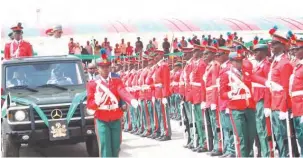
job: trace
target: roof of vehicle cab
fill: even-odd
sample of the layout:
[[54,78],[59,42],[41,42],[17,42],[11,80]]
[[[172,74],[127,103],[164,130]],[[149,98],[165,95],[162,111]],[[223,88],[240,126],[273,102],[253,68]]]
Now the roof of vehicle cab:
[[69,55],[65,55],[61,56],[36,56],[30,57],[16,58],[8,60],[1,61],[3,62],[1,63],[6,65],[9,64],[24,63],[37,62],[46,61],[44,62],[55,61],[81,61],[81,59],[75,56]]

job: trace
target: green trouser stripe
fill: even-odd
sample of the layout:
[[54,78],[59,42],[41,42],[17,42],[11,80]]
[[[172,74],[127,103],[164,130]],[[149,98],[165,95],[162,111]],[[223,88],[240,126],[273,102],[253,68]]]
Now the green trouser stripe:
[[219,150],[219,136],[217,131],[218,125],[217,127],[216,116],[216,110],[210,110],[210,116],[211,126],[214,140],[213,138],[213,144],[214,146],[213,151],[218,152]]
[[294,117],[293,119],[294,127],[296,135],[297,140],[298,140],[301,151],[301,157],[303,158],[303,123],[300,123],[302,115],[301,117]]
[[258,101],[256,105],[256,126],[257,134],[259,138],[261,153],[262,157],[269,157],[270,155],[270,150],[267,137],[268,137],[266,123],[266,119],[264,113],[264,101],[263,99],[259,101]]
[[159,127],[160,131],[160,135],[163,136],[171,136],[170,117],[169,119],[169,107],[166,105],[165,107],[162,103],[162,99],[156,99],[156,107],[158,118]]
[[107,122],[105,122],[101,120],[95,119],[95,127],[97,138],[98,143],[99,147],[99,156],[103,158],[114,157],[118,157],[119,155],[120,146],[121,142],[121,123],[120,119],[115,121]]
[[278,146],[279,154],[280,157],[288,157],[289,150],[288,150],[287,133],[286,120],[280,120],[279,117],[279,111],[273,111],[272,114],[272,124],[273,132],[275,136],[276,140],[276,145]]
[[181,108],[180,104],[181,102],[181,98],[179,94],[174,94],[175,106],[175,113],[178,118],[182,117],[181,116],[181,111],[180,113]]
[[137,109],[136,108],[137,116],[137,123],[138,131],[141,132],[143,131],[143,123],[142,110],[144,106],[144,103],[143,105],[141,100]]
[[[184,107],[186,115],[188,119],[188,123],[189,125],[193,123],[192,116],[192,107],[190,102],[186,101],[185,103],[184,101]],[[191,126],[190,129],[189,133],[192,135],[193,133],[193,129]],[[191,142],[193,142],[193,139],[191,139]]]
[[231,123],[229,114],[226,114],[224,110],[223,112],[220,112],[220,116],[222,128],[223,134],[223,141],[224,154],[232,154],[234,155],[235,153],[234,138],[232,134],[232,125]]
[[[204,121],[202,117],[202,113],[201,106],[200,104],[195,104],[192,108],[194,116],[196,127],[196,131],[198,134],[198,139],[197,137],[198,143],[198,147],[203,147],[204,145],[204,141],[206,140],[205,135],[203,128],[203,121]],[[191,140],[194,140],[194,132],[192,132],[191,135]]]
[[175,98],[173,93],[170,97],[170,113],[173,115],[175,115]]
[[232,110],[232,114],[231,119],[234,133],[236,136],[236,141],[235,141],[238,154],[239,157],[249,157],[253,156],[253,147],[254,141],[256,134],[256,129],[255,125],[256,125],[255,117],[255,113],[256,112],[251,109],[247,109],[243,110]]
[[142,107],[142,115],[144,116],[142,116],[144,128],[144,134],[150,133],[151,131],[151,127],[149,115],[147,101],[143,100],[141,101]]
[[132,129],[134,130],[138,129],[137,124],[137,116],[135,115],[137,115],[136,111],[136,107],[135,109],[132,105],[130,108],[131,116]]
[[149,132],[153,133],[155,129],[154,120],[154,114],[152,102],[151,100],[148,100],[146,101],[147,105],[149,118],[151,131]]

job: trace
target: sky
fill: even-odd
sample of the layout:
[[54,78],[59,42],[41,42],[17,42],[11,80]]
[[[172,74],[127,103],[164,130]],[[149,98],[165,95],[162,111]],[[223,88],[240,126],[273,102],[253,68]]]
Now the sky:
[[[0,15],[1,25],[6,25],[10,26],[15,24],[19,21],[28,25],[61,24],[86,23],[95,23],[102,22],[114,19],[124,21],[136,19],[151,18],[180,18],[184,19],[195,18],[224,18],[222,17],[235,18],[262,17],[275,17],[279,16],[288,17],[303,17],[302,7],[303,5],[303,0],[251,0],[249,1],[243,0],[161,0],[81,0],[1,0],[2,4],[0,10]],[[40,10],[39,23],[37,23],[37,15],[36,11],[39,7]]]

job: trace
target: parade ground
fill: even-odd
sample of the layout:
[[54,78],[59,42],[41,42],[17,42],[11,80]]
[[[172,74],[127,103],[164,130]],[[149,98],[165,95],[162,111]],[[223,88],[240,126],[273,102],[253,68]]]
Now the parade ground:
[[[128,133],[123,133],[123,142],[121,148],[120,157],[136,157],[140,158],[169,157],[188,157],[192,158],[205,157],[211,157],[204,153],[196,153],[182,147],[183,141],[183,135],[180,127],[178,121],[171,121],[173,135],[172,133],[172,140],[163,142],[147,138],[143,138],[139,136]],[[46,148],[39,148],[31,149],[23,146],[20,151],[20,157],[88,157],[84,143],[79,144],[64,146],[58,145],[60,146],[54,146]]]

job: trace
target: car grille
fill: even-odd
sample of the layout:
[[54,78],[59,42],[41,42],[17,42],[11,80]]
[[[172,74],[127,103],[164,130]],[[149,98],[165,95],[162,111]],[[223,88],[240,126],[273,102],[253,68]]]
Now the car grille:
[[[41,109],[47,117],[48,119],[52,119],[51,114],[53,110],[57,109],[61,111],[62,113],[62,118],[66,118],[67,116],[68,111],[70,106],[69,105],[61,106],[57,105],[59,106],[51,106],[47,107],[47,106],[40,107]],[[78,106],[74,113],[72,117],[74,118],[75,117],[81,117],[80,108],[80,106]],[[34,120],[41,120],[41,119],[37,112],[34,109]]]

